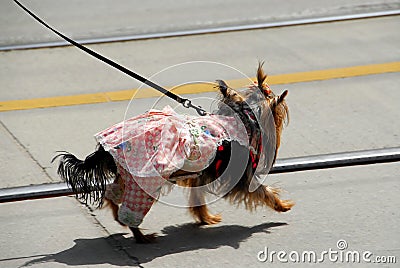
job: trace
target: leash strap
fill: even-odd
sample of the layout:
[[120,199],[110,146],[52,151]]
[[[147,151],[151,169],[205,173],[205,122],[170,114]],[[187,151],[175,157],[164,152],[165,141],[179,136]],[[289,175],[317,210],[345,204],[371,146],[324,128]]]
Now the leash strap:
[[199,106],[196,106],[192,104],[191,100],[181,97],[171,92],[157,84],[136,73],[117,63],[94,51],[71,39],[50,26],[36,15],[24,6],[18,1],[14,0],[14,2],[37,21],[44,26],[50,30],[54,33],[70,43],[76,47],[84,51],[94,57],[115,68],[120,71],[137,80],[157,90],[165,95],[181,104],[187,108],[192,108],[196,110],[199,115],[203,116],[207,114],[207,112]]

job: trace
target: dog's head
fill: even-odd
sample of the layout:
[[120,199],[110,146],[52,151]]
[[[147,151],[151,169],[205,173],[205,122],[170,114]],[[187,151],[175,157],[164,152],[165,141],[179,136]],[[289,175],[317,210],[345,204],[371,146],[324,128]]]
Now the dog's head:
[[[234,113],[240,117],[246,128],[249,139],[249,145],[256,150],[258,157],[262,151],[267,152],[266,146],[271,150],[275,150],[272,165],[275,161],[277,152],[280,145],[282,131],[284,125],[288,123],[289,119],[289,111],[285,99],[288,93],[287,89],[280,95],[275,94],[265,82],[267,75],[263,72],[262,63],[260,63],[257,70],[257,80],[253,84],[246,88],[236,90],[230,87],[222,80],[217,80],[219,90],[221,94],[221,101],[224,105],[220,105],[220,110],[216,113],[227,115]],[[265,144],[261,146],[261,139]]]
[[280,146],[280,140],[283,128],[284,125],[289,123],[289,112],[287,104],[285,99],[289,91],[285,90],[281,95],[277,95],[273,92],[265,81],[267,77],[262,68],[263,63],[260,63],[257,72],[257,84],[253,87],[253,91],[257,89],[261,90],[266,100],[267,105],[273,114],[276,132],[276,144],[277,150]]

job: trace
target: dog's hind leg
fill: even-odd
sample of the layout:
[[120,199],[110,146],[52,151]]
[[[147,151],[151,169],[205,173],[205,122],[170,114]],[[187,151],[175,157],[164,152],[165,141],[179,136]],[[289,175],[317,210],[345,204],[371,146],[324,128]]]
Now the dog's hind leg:
[[139,228],[139,226],[159,195],[163,184],[166,181],[160,177],[134,177],[131,173],[120,166],[118,166],[119,173],[124,182],[125,182],[121,205],[119,207],[117,216],[119,220],[130,228],[137,243],[150,243],[154,242],[157,235],[154,233],[144,235]]
[[104,209],[105,208],[109,207],[111,209],[114,220],[118,222],[121,226],[126,226],[125,224],[121,222],[118,218],[118,215],[119,205],[115,204],[112,200],[105,198],[104,201],[105,201],[104,205]]
[[119,220],[118,216],[119,204],[121,204],[123,195],[125,190],[124,182],[120,175],[118,173],[115,178],[113,183],[107,185],[105,194],[104,199],[105,203],[104,207],[106,208],[107,207],[111,209],[114,220],[118,222],[118,223],[123,226],[127,226]]
[[221,222],[222,218],[219,214],[215,215],[210,214],[206,205],[205,198],[204,194],[200,189],[196,188],[197,184],[196,179],[191,179],[189,183],[190,188],[189,207],[190,205],[189,210],[191,214],[200,224],[205,225],[217,224],[217,223]]
[[141,232],[139,228],[135,227],[129,227],[132,232],[137,243],[142,244],[154,243],[157,237],[157,234],[155,233],[145,235]]
[[[137,243],[144,244],[151,243],[155,242],[157,236],[156,233],[148,234],[146,235],[141,232],[139,228],[135,227],[129,227],[132,232]],[[112,201],[106,198],[105,199],[106,203],[105,204],[106,206],[111,208],[114,219],[121,225],[123,226],[127,226],[127,225],[121,222],[118,217],[119,206]]]

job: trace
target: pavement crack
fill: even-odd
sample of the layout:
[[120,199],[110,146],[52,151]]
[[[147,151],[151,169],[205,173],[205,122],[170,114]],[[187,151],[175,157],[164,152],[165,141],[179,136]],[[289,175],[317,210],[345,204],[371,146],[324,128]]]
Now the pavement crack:
[[115,250],[119,252],[120,252],[127,257],[127,259],[132,263],[128,263],[128,265],[133,265],[137,267],[143,268],[138,258],[130,254],[126,249],[121,243],[118,238],[108,231],[107,227],[100,222],[102,221],[99,220],[94,212],[94,209],[88,205],[83,203],[81,203],[86,209],[86,210],[93,220],[95,224],[101,228],[107,235],[108,237],[105,239],[110,246]]
[[0,120],[0,124],[1,126],[5,131],[12,139],[27,155],[40,169],[43,173],[49,180],[50,182],[54,182],[54,180],[47,171],[45,167],[42,166],[39,162],[32,154],[24,144],[17,138],[3,122],[3,121]]

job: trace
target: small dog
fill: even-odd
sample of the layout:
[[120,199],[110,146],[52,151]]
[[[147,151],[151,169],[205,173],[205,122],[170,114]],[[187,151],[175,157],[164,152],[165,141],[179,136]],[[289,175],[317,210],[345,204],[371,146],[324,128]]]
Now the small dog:
[[67,152],[60,153],[53,160],[60,156],[58,172],[62,179],[66,181],[78,198],[87,204],[94,204],[100,207],[104,205],[104,200],[111,207],[115,220],[131,229],[135,238],[138,243],[148,243],[154,241],[156,234],[145,235],[140,231],[139,226],[144,217],[160,194],[162,186],[166,184],[187,187],[189,191],[189,211],[200,224],[215,224],[221,221],[220,215],[209,214],[205,199],[205,192],[211,192],[228,200],[233,204],[244,204],[246,209],[252,210],[259,206],[268,206],[278,212],[289,211],[294,204],[291,200],[280,200],[279,189],[264,185],[259,182],[260,175],[266,175],[275,161],[279,146],[283,127],[289,120],[288,107],[285,101],[288,92],[286,90],[279,96],[274,94],[265,82],[266,76],[260,63],[257,72],[257,82],[241,91],[232,89],[223,80],[217,80],[217,87],[221,94],[221,103],[215,113],[200,117],[179,115],[167,107],[161,111],[153,110],[115,125],[95,135],[99,145],[96,151],[82,160]]

